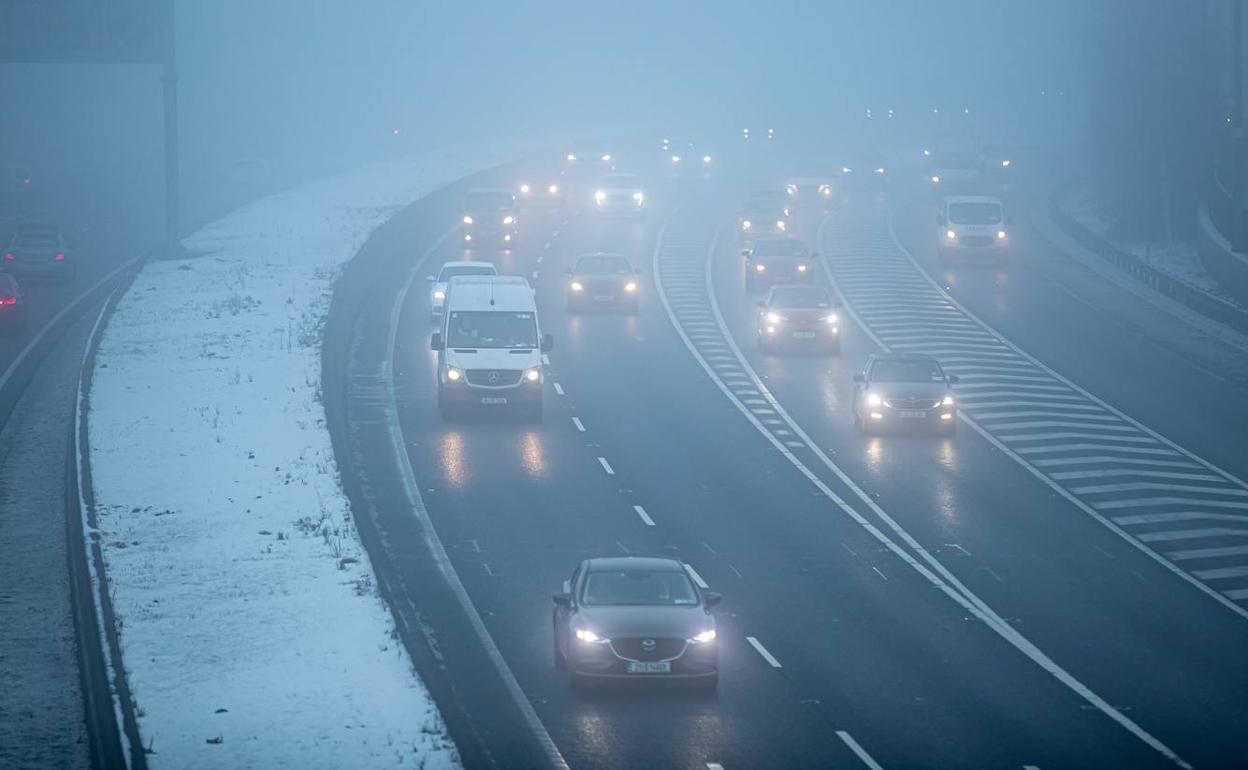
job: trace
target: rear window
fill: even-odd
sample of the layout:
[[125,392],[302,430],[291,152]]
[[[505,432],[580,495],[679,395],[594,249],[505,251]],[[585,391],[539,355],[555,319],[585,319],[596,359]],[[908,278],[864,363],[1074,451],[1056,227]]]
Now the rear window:
[[773,289],[770,305],[778,307],[799,309],[808,308],[824,308],[831,307],[832,303],[831,298],[827,291],[816,287],[786,287]]
[[942,368],[934,361],[912,360],[881,360],[876,362],[871,372],[870,380],[877,382],[943,382],[945,378]]
[[625,274],[633,272],[631,266],[627,259],[623,257],[603,256],[596,256],[592,257],[584,257],[578,260],[574,268],[574,272],[580,274]]

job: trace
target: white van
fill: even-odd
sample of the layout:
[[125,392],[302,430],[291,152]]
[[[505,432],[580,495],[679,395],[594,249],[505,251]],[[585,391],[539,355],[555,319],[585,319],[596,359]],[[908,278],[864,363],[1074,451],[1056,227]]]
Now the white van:
[[533,290],[525,279],[512,276],[455,276],[448,282],[440,328],[432,335],[431,348],[438,352],[437,382],[439,411],[446,420],[463,411],[478,409],[499,409],[518,410],[525,417],[540,421],[542,414],[543,373],[541,355],[553,349],[553,337],[540,331]]
[[942,264],[956,260],[973,261],[990,261],[1002,266],[1009,260],[1009,218],[1005,216],[1002,203],[999,198],[988,196],[950,196],[942,199],[940,211],[937,217],[938,233],[938,258]]

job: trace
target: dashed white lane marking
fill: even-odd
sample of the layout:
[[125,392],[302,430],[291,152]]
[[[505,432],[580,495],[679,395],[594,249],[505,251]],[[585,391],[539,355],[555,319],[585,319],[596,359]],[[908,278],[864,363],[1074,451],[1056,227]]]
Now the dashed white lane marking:
[[542,263],[544,259],[544,255],[538,255],[536,261],[539,265],[540,264]]
[[550,242],[546,242],[543,248],[548,250],[550,249],[552,244]]
[[839,730],[835,733],[846,745],[866,766],[872,770],[883,770],[881,765],[863,749],[863,747],[846,731]]
[[698,587],[704,590],[708,589],[709,585],[696,570],[690,564],[685,564],[685,567],[690,576]]
[[641,505],[633,505],[634,510],[646,526],[656,526],[654,520],[652,519]]
[[747,641],[760,655],[768,664],[774,668],[782,668],[781,664],[754,636],[747,636]]
[[705,763],[706,770],[724,770],[723,765],[719,763],[712,762]]
[[597,459],[599,463],[608,475],[615,475],[615,471],[605,458],[600,456]]
[[536,280],[539,276],[539,272],[535,270],[535,271],[532,272],[532,278]]
[[560,383],[556,382],[553,384],[553,388],[557,394],[561,396],[565,395],[565,392]]
[[572,417],[571,419],[574,425],[579,432],[586,432],[586,428],[582,422],[578,417]]

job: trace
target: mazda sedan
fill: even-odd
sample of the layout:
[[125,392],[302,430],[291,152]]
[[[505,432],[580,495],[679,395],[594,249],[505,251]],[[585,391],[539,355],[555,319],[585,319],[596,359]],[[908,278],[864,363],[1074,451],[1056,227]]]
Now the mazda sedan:
[[709,611],[721,600],[718,594],[698,590],[682,563],[674,559],[630,556],[589,559],[581,563],[559,593],[554,594],[553,630],[555,667],[567,671],[574,686],[593,680],[687,680],[713,688],[718,684],[719,655],[715,617]]

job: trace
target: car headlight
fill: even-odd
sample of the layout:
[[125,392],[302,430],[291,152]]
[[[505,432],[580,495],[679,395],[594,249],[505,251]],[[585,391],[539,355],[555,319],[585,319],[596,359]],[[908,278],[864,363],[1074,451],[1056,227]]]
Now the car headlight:
[[673,164],[678,164],[681,162],[682,158],[680,155],[673,154],[670,159]]
[[798,187],[794,184],[789,183],[786,187],[787,193],[791,196],[796,196],[798,193]]
[[829,197],[831,193],[831,188],[827,185],[821,185],[819,188],[819,194],[824,197]]
[[644,198],[644,193],[639,191],[633,193],[632,197],[635,202],[639,203],[643,202]]
[[842,166],[841,171],[844,174],[848,174],[852,173],[852,169],[851,168],[846,166]]
[[1001,162],[1001,166],[1004,168],[1008,168],[1011,164],[1011,163],[1010,159],[1003,159]]
[[596,202],[601,203],[605,201],[606,197],[605,191],[600,190],[595,192],[594,197]]
[[755,265],[756,272],[764,272],[766,269],[766,265],[761,263]]
[[522,194],[526,194],[530,193],[531,189],[530,185],[526,184],[522,184],[519,189]]
[[941,180],[940,179],[939,175],[932,175],[931,178],[931,182],[934,184],[939,184]]
[[570,153],[566,155],[566,160],[570,162],[574,162],[578,159],[577,158],[575,154]]
[[583,284],[578,281],[571,281],[570,286],[571,290],[575,292],[580,292],[584,290]]
[[776,225],[777,229],[782,230],[786,230],[786,223],[782,220],[777,220]]
[[717,634],[715,629],[708,629],[697,634],[688,640],[691,643],[700,644],[704,644],[712,642],[716,639]]
[[712,157],[709,155],[703,155],[702,162],[706,165],[710,165],[712,161]]
[[612,160],[612,155],[608,153],[607,154],[603,154],[601,157],[601,161],[606,162],[608,162]]
[[953,229],[948,229],[945,234],[948,239],[953,240],[957,239],[957,234]]
[[524,378],[529,382],[538,382],[541,377],[541,373],[539,369],[535,367],[536,368],[531,368],[525,371]]
[[783,316],[773,312],[768,312],[766,318],[769,323],[777,324],[782,322],[787,319]]
[[433,296],[435,300],[441,301],[445,299],[445,290],[434,290]]
[[878,167],[874,169],[874,173],[878,175],[882,175],[885,173],[885,169],[882,167]]
[[743,220],[741,224],[743,230],[747,230],[751,229],[752,225],[751,221],[747,220]]
[[460,370],[454,367],[448,367],[445,375],[447,382],[457,382],[462,378],[462,374]]
[[837,314],[833,313],[828,315],[824,318],[825,322],[830,324],[834,324],[838,323],[839,319]]
[[638,287],[636,282],[629,281],[625,284],[624,289],[627,292],[631,293],[636,292]]
[[609,640],[588,629],[578,628],[574,632],[577,639],[582,642],[600,644],[604,644],[609,642]]
[[469,215],[465,215],[463,218],[463,223],[466,224],[473,224],[473,218]]
[[1006,231],[1002,230],[998,230],[996,236],[998,240],[1004,240],[1006,237]]
[[867,401],[868,405],[874,407],[882,405],[882,399],[878,394],[874,393],[867,394]]
[[514,224],[515,220],[514,216],[508,215],[503,218],[503,224],[507,225]]
[[802,272],[803,273],[807,271],[808,267],[806,264],[798,264],[797,267],[798,272]]
[[556,194],[559,192],[559,188],[557,184],[553,184],[548,187],[548,194]]
[[954,398],[950,395],[946,395],[941,402],[941,406],[950,407],[954,405]]

